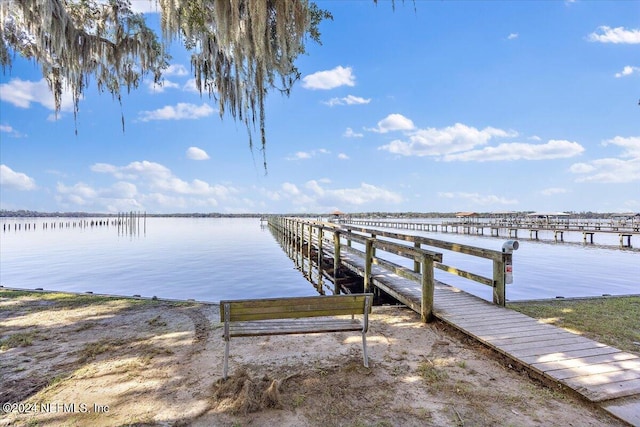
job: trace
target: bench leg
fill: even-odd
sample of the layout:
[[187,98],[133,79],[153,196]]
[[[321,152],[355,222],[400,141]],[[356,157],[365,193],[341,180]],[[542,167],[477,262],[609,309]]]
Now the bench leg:
[[225,341],[225,350],[224,354],[223,371],[223,379],[226,380],[227,378],[228,366],[229,346],[229,341]]
[[364,331],[362,334],[363,350],[363,352],[364,366],[368,368],[369,366],[368,361],[368,357],[366,341],[366,334]]

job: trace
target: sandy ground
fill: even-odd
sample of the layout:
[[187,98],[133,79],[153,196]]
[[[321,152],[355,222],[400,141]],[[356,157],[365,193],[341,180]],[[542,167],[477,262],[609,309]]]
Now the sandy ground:
[[26,296],[8,298],[6,293],[0,292],[0,425],[75,426],[335,426],[619,426],[623,424],[580,399],[557,388],[542,385],[480,345],[474,343],[440,323],[422,324],[415,313],[400,307],[375,307],[368,335],[370,368],[363,367],[360,335],[343,333],[244,338],[231,340],[230,377],[226,382],[221,381],[223,348],[218,306],[203,304],[171,304],[167,302],[113,299],[92,303],[85,297],[64,302]]

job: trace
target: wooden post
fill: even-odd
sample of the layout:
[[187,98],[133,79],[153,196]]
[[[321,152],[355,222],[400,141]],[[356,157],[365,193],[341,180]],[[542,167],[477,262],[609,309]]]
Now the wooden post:
[[323,230],[322,226],[318,226],[318,254],[317,258],[318,278],[318,287],[322,290],[323,276],[323,269],[322,265],[323,259]]
[[[375,257],[376,255],[376,250],[374,246],[372,249],[372,257]],[[376,239],[376,235],[373,233],[371,233],[371,237],[372,239]]]
[[334,263],[333,265],[334,291],[335,294],[339,294],[340,289],[338,282],[338,272],[341,265],[341,256],[340,252],[341,248],[340,241],[340,235],[339,231],[334,231],[333,237],[334,243]]
[[[419,273],[420,271],[420,266],[421,262],[419,258],[414,258],[414,272]],[[414,247],[418,249],[420,249],[421,246],[419,242],[414,242]]]
[[513,254],[503,253],[501,261],[493,260],[493,278],[494,282],[493,291],[493,303],[501,306],[505,306],[506,302],[506,286],[505,267],[506,263],[511,261],[512,255]]
[[432,321],[434,317],[433,314],[434,292],[434,261],[432,257],[424,254],[421,261],[421,267],[422,271],[421,278],[422,293],[421,298],[421,319],[424,323]]
[[371,292],[371,274],[372,270],[373,250],[373,244],[375,239],[371,238],[366,240],[365,247],[366,247],[365,254],[365,263],[364,286],[364,292],[367,293]]
[[309,271],[309,278],[312,282],[312,262],[311,258],[312,240],[312,236],[313,232],[312,225],[310,222],[308,225],[308,237],[307,252],[307,256]]

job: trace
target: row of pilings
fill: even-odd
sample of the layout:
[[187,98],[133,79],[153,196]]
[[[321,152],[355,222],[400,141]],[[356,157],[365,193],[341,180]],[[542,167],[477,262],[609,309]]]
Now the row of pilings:
[[16,231],[35,231],[39,229],[43,230],[82,229],[89,229],[111,227],[117,228],[118,234],[135,234],[146,233],[146,212],[134,212],[132,211],[119,213],[114,216],[88,219],[76,218],[56,218],[52,220],[34,221],[34,218],[25,218],[24,222],[17,220],[3,222],[2,227],[3,232]]

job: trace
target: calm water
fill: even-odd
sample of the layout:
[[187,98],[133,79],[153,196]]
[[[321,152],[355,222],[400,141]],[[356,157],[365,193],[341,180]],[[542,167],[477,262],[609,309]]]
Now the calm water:
[[[0,232],[0,284],[7,287],[134,295],[218,302],[222,299],[317,295],[316,290],[295,267],[268,229],[261,227],[258,219],[178,218],[147,218],[146,231],[136,235],[118,234],[118,227],[70,228],[42,229],[42,220],[30,220],[36,229]],[[640,294],[640,252],[573,243],[538,242],[520,238],[520,249],[514,253],[514,283],[507,287],[507,298],[511,300],[582,296]],[[506,239],[443,233],[420,233],[433,238],[499,250]],[[444,263],[491,277],[492,262],[444,251]],[[436,278],[490,300],[492,289],[436,270]],[[632,244],[640,246],[640,236],[634,236]],[[0,224],[17,222],[10,219],[3,219]],[[595,234],[596,241],[604,239],[604,235]],[[612,244],[617,244],[617,234]]]

